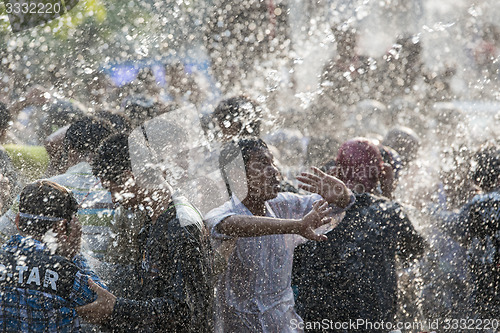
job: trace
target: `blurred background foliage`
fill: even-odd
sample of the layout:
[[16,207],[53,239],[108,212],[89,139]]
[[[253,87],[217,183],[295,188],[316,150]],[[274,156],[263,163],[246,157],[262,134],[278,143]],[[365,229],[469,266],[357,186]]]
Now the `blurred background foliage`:
[[[179,0],[175,1],[99,0],[81,0],[74,8],[64,15],[43,25],[15,33],[12,32],[4,3],[0,2],[0,68],[0,72],[15,73],[22,76],[16,78],[17,85],[29,82],[33,84],[55,83],[60,82],[60,88],[65,96],[72,96],[79,89],[78,85],[85,81],[85,76],[91,75],[103,65],[129,60],[149,59],[164,56],[169,53],[176,53],[185,46],[201,42],[198,26],[202,26],[202,21],[208,1],[197,1]],[[16,90],[27,88],[23,85]]]

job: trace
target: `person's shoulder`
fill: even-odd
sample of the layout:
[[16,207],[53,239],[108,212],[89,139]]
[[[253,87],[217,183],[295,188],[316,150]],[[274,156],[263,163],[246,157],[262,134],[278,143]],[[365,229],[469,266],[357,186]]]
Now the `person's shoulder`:
[[156,224],[165,224],[165,225],[174,223],[178,220],[177,217],[175,206],[173,202],[170,202],[167,207],[159,216],[156,222]]
[[500,193],[497,191],[492,191],[494,192],[482,193],[476,194],[475,196],[462,206],[461,211],[462,213],[466,213],[478,207],[493,205],[496,206],[500,203]]
[[168,205],[167,209],[159,216],[154,226],[155,229],[161,229],[170,232],[177,232],[185,229],[191,225],[197,225],[197,220],[201,220],[201,216],[199,212],[192,206],[188,203],[181,203],[172,201]]
[[230,200],[228,201],[227,201],[223,204],[222,205],[211,210],[205,215],[204,219],[206,220],[210,220],[219,216],[235,210],[234,203]]
[[493,192],[484,193],[475,195],[471,200],[472,203],[490,201],[500,201],[500,192],[496,191],[491,191]]
[[299,200],[307,196],[301,194],[290,192],[278,192],[276,198],[269,200],[272,201],[278,201],[295,200]]
[[3,145],[0,144],[0,158],[8,158],[10,159],[7,153],[7,152],[3,146]]
[[370,193],[365,192],[363,193],[356,193],[354,194],[355,198],[355,204],[354,202],[353,208],[359,207],[378,206],[387,206],[390,202],[390,200],[385,197],[378,195]]
[[71,166],[63,173],[53,176],[47,179],[59,183],[62,185],[67,186],[66,183],[71,185],[71,183],[82,182],[82,180],[89,182],[88,180],[90,177],[90,182],[98,183],[98,179],[92,174],[92,170],[90,164],[87,162],[81,162]]
[[285,205],[291,207],[295,205],[299,205],[308,200],[313,201],[319,200],[321,198],[319,195],[315,194],[306,195],[289,192],[279,192],[275,198],[267,201],[270,206],[275,207]]
[[[7,167],[13,168],[12,161],[9,155],[5,149],[1,144],[0,147],[0,167],[4,168]],[[5,166],[2,166],[3,165]]]
[[484,212],[485,209],[490,209],[494,208],[495,209],[500,208],[500,193],[496,191],[493,192],[485,193],[475,195],[471,200],[464,205],[461,209],[462,213],[476,213],[479,211]]
[[[373,209],[385,215],[396,215],[402,218],[407,217],[403,207],[398,201],[384,197],[385,196],[379,196],[371,194],[367,194],[366,199],[364,199],[368,201],[367,204]],[[357,197],[357,202],[362,202],[362,199]]]

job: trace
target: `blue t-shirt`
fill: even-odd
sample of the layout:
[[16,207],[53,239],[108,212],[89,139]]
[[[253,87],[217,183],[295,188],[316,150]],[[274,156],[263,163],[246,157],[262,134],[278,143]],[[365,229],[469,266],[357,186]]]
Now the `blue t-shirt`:
[[75,256],[72,261],[60,256],[53,255],[45,244],[31,238],[15,235],[0,249],[0,331],[5,332],[80,332],[80,321],[75,307],[93,302],[98,296],[89,288],[88,281],[89,277],[97,283],[104,287],[101,281],[89,267],[84,257],[80,255]]

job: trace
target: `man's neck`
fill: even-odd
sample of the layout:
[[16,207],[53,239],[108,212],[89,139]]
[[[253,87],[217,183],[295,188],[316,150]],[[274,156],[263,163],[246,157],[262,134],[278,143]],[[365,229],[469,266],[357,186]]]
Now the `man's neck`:
[[255,216],[266,216],[266,210],[265,201],[253,198],[247,196],[242,202],[243,205]]
[[67,161],[68,168],[76,165],[82,162],[90,162],[91,158],[90,160],[89,155],[85,155],[74,152],[69,152],[68,155],[68,163]]

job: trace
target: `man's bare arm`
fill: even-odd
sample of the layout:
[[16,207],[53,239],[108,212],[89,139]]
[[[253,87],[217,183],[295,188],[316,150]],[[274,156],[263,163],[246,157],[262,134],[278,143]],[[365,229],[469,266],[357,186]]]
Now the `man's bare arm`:
[[254,237],[275,234],[298,234],[310,240],[325,240],[327,236],[315,234],[314,230],[322,225],[331,222],[331,218],[327,216],[333,211],[325,200],[317,200],[313,205],[313,209],[301,219],[283,219],[268,217],[237,215],[229,216],[217,225],[217,231],[228,236],[241,237]]

